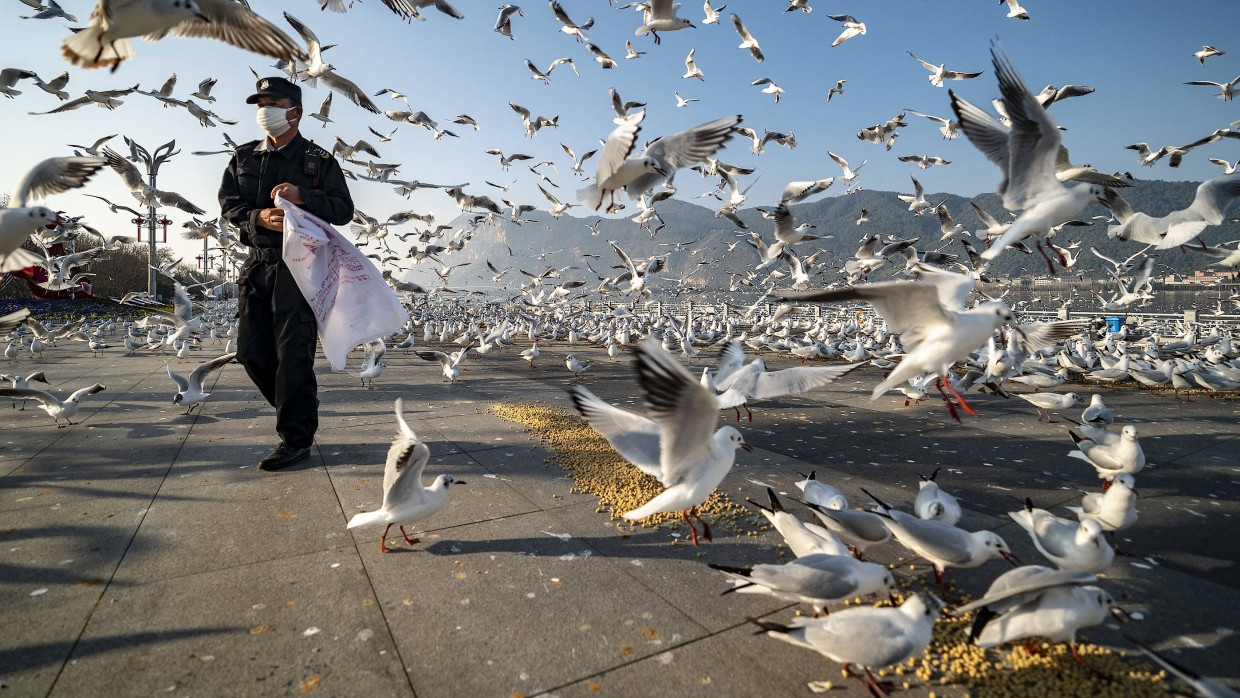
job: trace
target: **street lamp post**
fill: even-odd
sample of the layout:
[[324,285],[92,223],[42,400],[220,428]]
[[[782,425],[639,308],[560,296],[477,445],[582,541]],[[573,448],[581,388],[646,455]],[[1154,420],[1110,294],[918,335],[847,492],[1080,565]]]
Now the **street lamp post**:
[[140,224],[145,223],[149,234],[148,292],[153,299],[156,295],[156,283],[157,273],[155,269],[157,260],[156,247],[156,225],[164,224],[166,236],[166,226],[172,222],[159,215],[156,209],[158,201],[155,196],[157,175],[162,164],[181,151],[175,150],[175,139],[157,148],[153,154],[127,137],[125,141],[137,159],[146,165],[149,189],[147,216],[134,220]]

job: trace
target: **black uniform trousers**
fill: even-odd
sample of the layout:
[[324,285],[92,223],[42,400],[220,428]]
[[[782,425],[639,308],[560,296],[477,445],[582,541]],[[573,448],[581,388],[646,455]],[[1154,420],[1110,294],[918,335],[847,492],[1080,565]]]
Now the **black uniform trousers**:
[[276,410],[276,430],[283,443],[294,448],[311,447],[318,423],[317,384],[313,368],[316,354],[317,328],[313,312],[283,261],[268,262],[251,259],[242,270],[239,282],[239,315],[237,360],[266,399]]

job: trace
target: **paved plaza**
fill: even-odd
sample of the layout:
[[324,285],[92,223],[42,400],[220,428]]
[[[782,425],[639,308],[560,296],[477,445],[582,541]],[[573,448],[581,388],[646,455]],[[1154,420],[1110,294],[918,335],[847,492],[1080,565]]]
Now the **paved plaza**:
[[[76,426],[58,430],[40,409],[0,410],[0,694],[18,696],[186,695],[493,696],[812,695],[809,682],[833,680],[831,695],[865,695],[820,655],[754,634],[747,616],[788,620],[795,606],[766,596],[728,594],[726,579],[705,564],[743,565],[787,559],[775,534],[719,535],[696,550],[682,540],[687,529],[617,527],[592,495],[573,492],[573,483],[521,425],[487,414],[492,404],[526,402],[568,408],[565,353],[595,360],[584,383],[607,401],[636,408],[641,401],[628,354],[611,364],[603,351],[550,344],[532,371],[514,351],[469,362],[461,384],[443,384],[438,365],[393,348],[373,391],[348,374],[331,374],[320,358],[320,429],[311,460],[272,474],[252,466],[275,445],[273,412],[235,364],[213,375],[202,411],[182,416],[161,359],[112,351],[97,359],[76,344],[54,350],[27,370],[45,369],[57,394],[101,381],[108,389],[84,401]],[[753,405],[754,421],[737,424],[752,447],[720,487],[736,502],[765,498],[766,486],[794,496],[798,470],[843,489],[852,506],[866,506],[863,486],[894,505],[909,506],[920,474],[942,467],[939,483],[962,500],[965,528],[997,530],[1026,564],[1043,562],[1024,533],[1005,516],[1027,498],[1056,512],[1099,484],[1089,467],[1065,456],[1072,447],[1063,424],[1041,424],[1025,401],[970,396],[981,417],[954,423],[938,399],[905,408],[895,394],[868,400],[880,372],[867,367],[822,390]],[[1240,585],[1236,578],[1240,549],[1240,401],[1197,396],[1190,403],[1142,391],[1102,389],[1119,422],[1138,422],[1150,467],[1138,476],[1140,521],[1119,537],[1123,550],[1103,584],[1137,620],[1121,629],[1208,675],[1240,687]],[[384,458],[395,427],[391,403],[402,396],[409,423],[432,450],[426,478],[445,472],[465,480],[411,548],[393,530],[391,553],[380,553],[380,526],[345,530],[350,515],[380,505]],[[877,562],[898,563],[899,575],[925,578],[930,568],[894,544],[874,551]],[[996,560],[976,570],[948,572],[965,591],[977,596],[1007,564]],[[1116,623],[1085,631],[1090,642],[1130,649]],[[915,686],[896,695],[962,695],[962,687]],[[795,365],[787,359],[767,358],[773,369]]]

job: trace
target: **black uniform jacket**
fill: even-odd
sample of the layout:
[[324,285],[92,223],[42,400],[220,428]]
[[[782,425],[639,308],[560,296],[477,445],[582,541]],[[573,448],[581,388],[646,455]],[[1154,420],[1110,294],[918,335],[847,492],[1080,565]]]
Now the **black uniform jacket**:
[[[247,246],[277,248],[282,246],[282,233],[258,226],[256,222],[257,214],[261,209],[274,207],[271,191],[276,185],[287,182],[299,187],[302,200],[301,208],[333,225],[343,225],[352,219],[354,207],[341,167],[332,155],[300,134],[279,150],[270,149],[270,141],[256,140],[239,145],[222,178],[219,197],[223,218],[240,228],[240,241]],[[264,142],[267,147],[259,149]]]

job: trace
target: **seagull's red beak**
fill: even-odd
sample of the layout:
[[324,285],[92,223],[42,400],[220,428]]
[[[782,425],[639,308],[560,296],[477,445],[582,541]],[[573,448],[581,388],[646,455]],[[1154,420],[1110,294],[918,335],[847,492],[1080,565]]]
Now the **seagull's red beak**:
[[1003,558],[1014,566],[1019,566],[1020,564],[1019,558],[1013,554],[1007,551],[1000,551],[1000,553],[1003,557]]
[[740,447],[741,448],[747,452],[752,452],[752,448],[749,444],[745,442],[741,442]]

